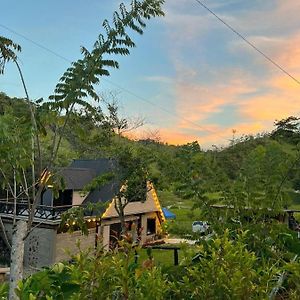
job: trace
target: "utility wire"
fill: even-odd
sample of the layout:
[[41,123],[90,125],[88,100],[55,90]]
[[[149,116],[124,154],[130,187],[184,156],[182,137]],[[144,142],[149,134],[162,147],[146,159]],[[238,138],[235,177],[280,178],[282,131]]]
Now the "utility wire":
[[[218,132],[208,129],[200,125],[199,124],[182,117],[175,113],[161,106],[160,106],[153,102],[125,88],[120,85],[115,83],[112,81],[105,78],[101,79],[116,87],[133,96],[137,99],[144,102],[149,104],[163,111],[169,115],[178,119],[186,122],[203,130],[203,131],[212,133],[212,134],[221,138],[227,141],[228,141],[228,138],[219,134]],[[24,39],[38,47],[69,63],[72,63],[72,61],[56,52],[29,38],[2,24],[0,24],[0,28],[1,27],[14,34]]]
[[220,17],[213,11],[205,5],[202,1],[198,0],[194,0],[210,13],[228,28],[239,37],[246,43],[261,55],[272,64],[288,76],[294,81],[298,84],[300,85],[300,81],[283,68],[282,66],[277,63],[271,58],[262,51],[251,42],[244,36],[235,29]]
[[20,33],[19,33],[8,27],[2,24],[0,24],[0,28],[1,27],[14,34],[24,39],[40,48],[62,59],[70,63],[72,63],[72,61],[66,58],[54,51],[46,47],[41,44],[36,42]]

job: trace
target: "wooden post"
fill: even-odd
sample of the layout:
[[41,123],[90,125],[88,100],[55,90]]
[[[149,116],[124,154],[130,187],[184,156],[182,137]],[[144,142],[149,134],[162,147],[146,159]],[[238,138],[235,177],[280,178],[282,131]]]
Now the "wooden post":
[[178,250],[177,248],[174,248],[174,264],[176,267],[179,263]]

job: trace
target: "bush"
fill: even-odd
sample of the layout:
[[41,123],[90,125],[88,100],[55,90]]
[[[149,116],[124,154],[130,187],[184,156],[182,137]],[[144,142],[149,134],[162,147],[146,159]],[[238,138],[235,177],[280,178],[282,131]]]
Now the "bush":
[[0,300],[3,300],[8,298],[8,290],[9,288],[8,283],[3,283],[1,284],[0,282]]
[[[276,261],[271,258],[261,257],[256,254],[247,243],[252,236],[249,231],[239,234],[225,230],[224,234],[207,241],[201,240],[199,245],[191,247],[186,245],[182,245],[182,257],[180,266],[156,265],[151,252],[147,251],[148,257],[138,264],[136,260],[136,252],[141,252],[140,248],[135,248],[125,240],[119,242],[119,251],[105,252],[100,246],[96,250],[82,251],[72,257],[72,264],[60,263],[51,268],[46,269],[29,277],[19,284],[18,294],[21,299],[39,299],[43,300],[62,299],[80,300],[85,299],[159,299],[267,299],[274,287],[278,285],[278,278],[285,273],[285,279],[279,286],[278,293],[285,294],[292,299],[296,299],[300,288],[300,266],[298,261],[286,263],[283,259]],[[277,245],[291,245],[288,235],[278,237]],[[193,262],[192,258],[197,254],[198,259]],[[273,241],[267,247],[274,247]],[[5,294],[5,287],[1,294]]]
[[199,253],[202,255],[200,261],[191,266],[186,267],[187,274],[180,280],[172,283],[173,286],[171,294],[172,298],[181,299],[265,299],[270,291],[271,283],[278,271],[275,267],[266,266],[265,270],[261,270],[256,264],[257,258],[254,253],[247,250],[241,238],[236,241],[230,240],[228,230],[224,236],[211,241],[208,243],[204,242],[199,247]]

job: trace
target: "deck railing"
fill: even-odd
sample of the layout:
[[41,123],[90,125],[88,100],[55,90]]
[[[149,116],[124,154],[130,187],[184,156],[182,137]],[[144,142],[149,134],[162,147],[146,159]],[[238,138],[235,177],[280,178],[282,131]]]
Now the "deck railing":
[[[74,206],[70,205],[64,206],[54,206],[56,207],[51,206],[39,205],[36,209],[34,214],[34,218],[36,219],[49,220],[60,220],[61,218],[61,214]],[[16,206],[13,202],[7,201],[0,201],[0,215],[5,216],[14,216],[14,214],[18,217],[25,217],[29,216],[30,208],[29,204],[25,202],[20,202],[16,203]]]

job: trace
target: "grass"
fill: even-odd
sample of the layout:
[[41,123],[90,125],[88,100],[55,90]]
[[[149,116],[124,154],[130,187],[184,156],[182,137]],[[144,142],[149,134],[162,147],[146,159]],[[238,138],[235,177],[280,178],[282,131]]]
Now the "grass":
[[[170,266],[174,265],[174,255],[173,250],[168,250],[152,249],[152,254],[156,265],[161,266]],[[139,254],[138,262],[141,264],[144,261],[148,259],[147,250],[148,249],[141,249],[138,254]],[[180,260],[181,252],[179,249],[179,262]]]
[[187,199],[183,199],[175,195],[171,192],[167,191],[159,191],[158,196],[162,206],[167,208],[176,215],[176,220],[170,220],[167,222],[167,226],[170,237],[186,237],[186,235],[192,234],[192,222],[196,220],[201,220],[201,215],[200,209],[193,209],[194,201]]
[[192,201],[190,200],[186,200],[179,197],[173,193],[169,191],[158,191],[158,197],[162,206],[165,207],[171,207],[179,205],[185,205],[189,206],[193,205]]
[[[158,266],[165,267],[169,267],[174,266],[174,250],[152,249],[151,255],[153,256],[155,264]],[[184,259],[186,263],[187,256],[188,257],[192,257],[197,253],[197,249],[194,245],[182,244],[173,244],[169,246],[175,246],[176,246],[180,248],[178,251],[179,265]],[[138,263],[141,264],[146,260],[148,259],[147,250],[148,249],[143,248],[139,250],[138,255],[139,255],[138,259]],[[164,246],[168,246],[167,244],[164,244]]]

